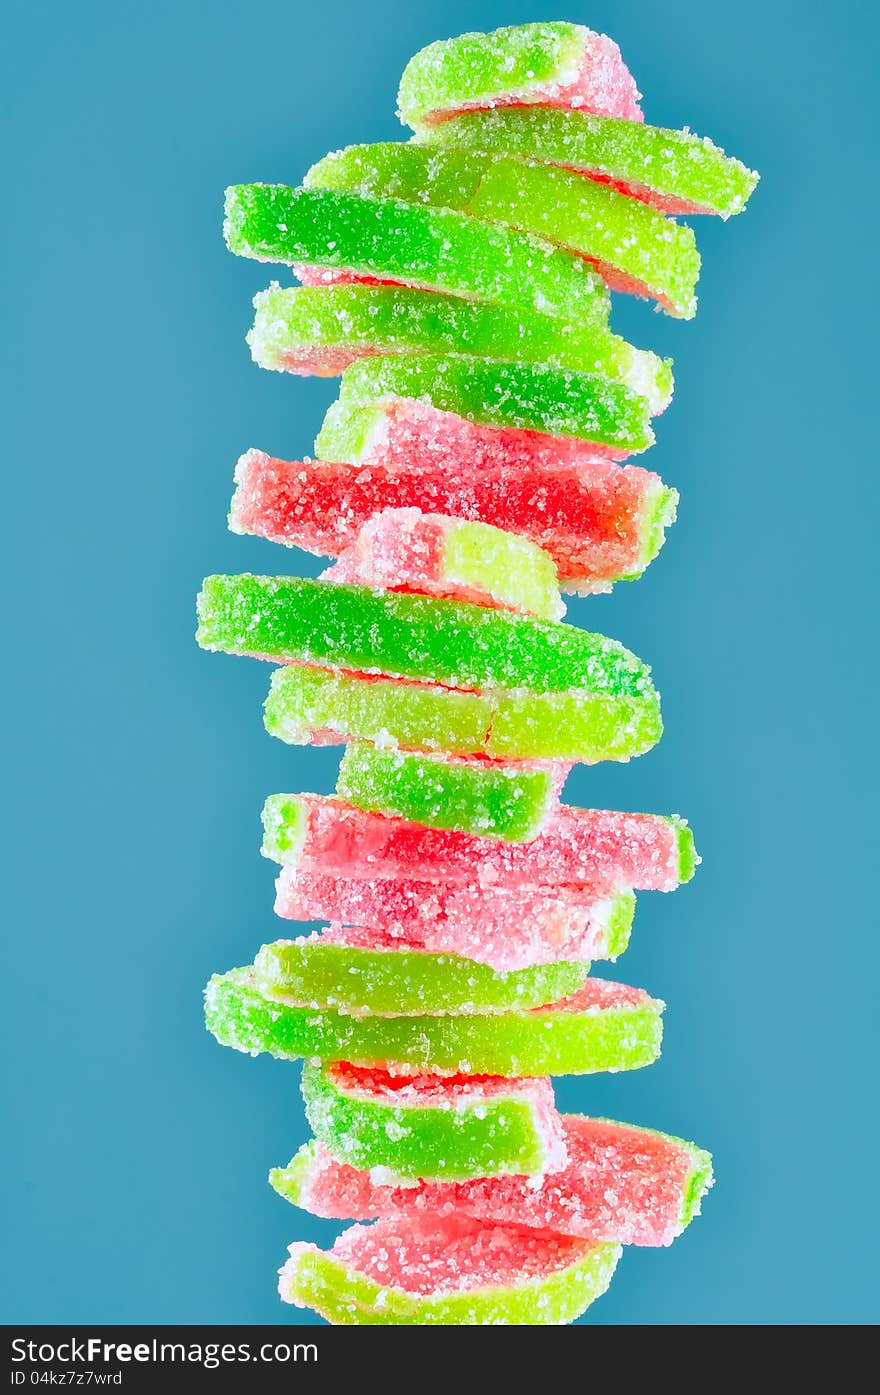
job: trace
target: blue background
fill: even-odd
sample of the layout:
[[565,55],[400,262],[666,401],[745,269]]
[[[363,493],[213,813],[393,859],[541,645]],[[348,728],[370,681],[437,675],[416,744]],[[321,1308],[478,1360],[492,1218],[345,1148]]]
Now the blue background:
[[[12,791],[5,803],[9,904],[2,1012],[11,1132],[2,1154],[7,1321],[291,1322],[303,1318],[277,1303],[274,1273],[293,1237],[327,1241],[337,1228],[290,1209],[264,1183],[268,1166],[286,1161],[305,1136],[296,1067],[221,1051],[200,1025],[200,989],[211,971],[246,961],[282,928],[271,913],[272,868],[258,857],[258,809],[273,789],[332,789],[334,754],[284,748],[261,729],[266,667],[200,653],[193,643],[193,601],[202,574],[213,571],[318,571],[319,561],[225,532],[234,459],[251,444],[290,458],[308,450],[334,384],[258,372],[243,343],[252,297],[272,273],[226,254],[220,235],[221,190],[233,180],[298,181],[311,161],[346,142],[402,137],[393,113],[397,79],[409,54],[435,37],[560,13],[540,3],[259,4],[158,0],[144,7],[88,1],[17,8],[6,20],[2,107],[10,138],[1,232],[8,245],[4,361],[6,635],[19,682],[4,686]],[[687,813],[705,859],[695,883],[674,897],[641,897],[634,942],[619,971],[669,1001],[664,1058],[649,1072],[560,1082],[561,1105],[639,1121],[695,1138],[716,1151],[719,1180],[702,1217],[670,1251],[629,1251],[591,1320],[602,1323],[840,1323],[876,1320],[876,1092],[870,1044],[877,1007],[875,752],[877,518],[875,321],[877,192],[873,57],[879,23],[867,5],[817,5],[597,2],[566,14],[615,35],[643,90],[649,120],[704,131],[764,174],[747,217],[697,224],[704,261],[699,318],[685,325],[620,302],[615,321],[625,335],[676,357],[677,394],[649,463],[683,491],[681,516],[661,557],[641,584],[572,605],[571,619],[617,636],[651,662],[664,697],[667,736],[635,764],[578,771],[569,790],[576,802]]]

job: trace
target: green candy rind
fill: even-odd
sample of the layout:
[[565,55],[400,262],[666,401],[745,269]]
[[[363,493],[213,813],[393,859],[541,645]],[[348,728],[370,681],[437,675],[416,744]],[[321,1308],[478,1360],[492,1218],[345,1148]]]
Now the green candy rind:
[[531,89],[543,84],[558,81],[577,65],[583,49],[583,31],[576,25],[566,22],[539,22],[507,27],[488,33],[472,33],[430,44],[411,58],[403,73],[398,92],[398,114],[403,122],[417,130],[422,129],[425,114],[446,110],[458,105]]
[[685,201],[697,210],[719,214],[724,219],[743,210],[760,177],[707,139],[685,131],[662,128],[630,120],[543,107],[520,109],[510,107],[478,112],[465,112],[419,133],[418,141],[448,149],[469,149],[488,153],[509,154],[572,168],[590,170],[633,185],[645,187],[663,197]]
[[504,1012],[540,1006],[574,994],[589,976],[589,963],[562,962],[503,972],[460,956],[405,949],[373,949],[305,939],[263,945],[254,964],[255,984],[263,994],[293,1006],[329,1010],[346,1015],[416,1015],[422,1013]]
[[358,465],[383,431],[386,418],[385,407],[362,407],[337,399],[328,408],[314,443],[315,458]]
[[606,946],[604,958],[615,961],[628,947],[634,920],[636,901],[634,893],[626,888],[614,892],[606,933]]
[[621,380],[649,401],[653,413],[662,411],[671,400],[673,385],[671,361],[637,348],[600,327],[572,323],[530,310],[472,301],[403,286],[330,285],[323,287],[282,287],[275,284],[255,297],[256,317],[247,338],[254,360],[265,369],[284,371],[286,357],[304,348],[375,350],[386,353],[459,351],[480,356],[543,362]]
[[340,400],[367,407],[399,398],[427,402],[437,410],[452,413],[476,423],[502,429],[525,430],[592,441],[624,452],[644,451],[654,442],[646,400],[623,385],[599,376],[558,368],[553,365],[484,359],[462,354],[391,356],[364,358],[350,365],[341,377]]
[[623,579],[628,580],[638,579],[656,557],[664,545],[666,529],[672,526],[676,520],[679,497],[678,491],[659,483],[646,500],[641,530],[642,544],[638,569]]
[[714,1183],[713,1156],[707,1151],[683,1142],[691,1158],[691,1168],[687,1176],[683,1192],[682,1206],[678,1222],[683,1230],[693,1219],[701,1213],[701,1203],[704,1195]]
[[328,188],[455,209],[538,236],[605,265],[646,287],[674,314],[690,319],[697,309],[694,293],[701,262],[692,230],[643,203],[571,171],[549,165],[529,163],[516,156],[423,145],[388,143],[352,146],[328,155],[310,170],[304,183],[309,187]]
[[650,704],[657,700],[645,665],[619,643],[571,626],[451,600],[294,577],[241,575],[207,577],[199,596],[197,641],[203,648],[389,675],[469,689],[520,688],[548,694],[574,689],[640,699]]
[[265,1052],[281,1059],[315,1058],[347,1061],[357,1065],[398,1065],[407,1073],[432,1072],[516,1076],[587,1073],[635,1069],[650,1064],[659,1055],[662,1032],[659,1001],[590,1013],[532,1009],[518,1013],[424,1016],[360,1017],[285,1005],[258,992],[253,968],[244,968],[211,978],[206,990],[206,1026],[220,1043],[251,1055]]
[[684,819],[677,815],[667,816],[666,821],[674,826],[677,831],[677,844],[679,867],[679,880],[682,885],[692,879],[701,860],[697,854],[693,832]]
[[558,620],[566,613],[561,598],[556,567],[552,557],[540,547],[526,538],[481,522],[456,520],[447,524],[442,544],[440,581],[447,586],[462,586],[491,597],[503,605],[545,619]]
[[264,710],[265,730],[289,745],[309,745],[315,733],[332,733],[344,739],[390,743],[414,750],[464,755],[480,754],[499,759],[557,759],[593,763],[603,760],[627,760],[655,745],[663,731],[658,701],[600,695],[498,691],[484,694],[370,678],[297,665],[281,667],[273,673]]
[[308,1062],[303,1066],[302,1089],[307,1118],[314,1134],[336,1160],[362,1170],[382,1167],[398,1180],[458,1180],[509,1173],[528,1175],[540,1172],[547,1162],[546,1147],[532,1102],[512,1085],[507,1097],[495,1095],[457,1101],[453,1107],[398,1106],[343,1089],[321,1063]]
[[482,1289],[441,1296],[415,1296],[397,1288],[383,1287],[320,1250],[305,1247],[297,1252],[294,1273],[291,1264],[285,1267],[284,1296],[318,1312],[334,1325],[561,1325],[572,1321],[607,1290],[621,1252],[619,1246],[599,1245],[574,1264],[544,1277],[527,1279],[513,1288]]
[[272,1167],[267,1175],[269,1183],[279,1196],[303,1209],[309,1209],[305,1203],[318,1144],[316,1140],[312,1139],[301,1146],[286,1167]]
[[426,757],[364,744],[349,744],[341,763],[335,792],[358,807],[434,827],[511,841],[526,841],[537,834],[552,807],[555,795],[553,775],[547,769],[499,768],[480,763],[450,763]]
[[472,299],[516,306],[606,328],[610,301],[602,279],[579,258],[539,239],[450,210],[425,207],[392,199],[373,199],[345,192],[258,184],[233,186],[226,190],[224,233],[231,252],[263,261],[341,269],[421,286]]

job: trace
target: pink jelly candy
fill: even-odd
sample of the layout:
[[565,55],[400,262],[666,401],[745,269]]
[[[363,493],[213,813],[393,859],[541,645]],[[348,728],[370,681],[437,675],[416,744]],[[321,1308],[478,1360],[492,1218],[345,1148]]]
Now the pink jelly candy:
[[399,946],[460,955],[505,971],[562,960],[581,961],[612,958],[625,945],[625,935],[618,945],[611,941],[612,913],[621,900],[631,904],[627,894],[617,896],[589,886],[511,889],[437,883],[407,879],[377,880],[305,872],[291,866],[283,867],[276,883],[275,912],[284,919],[331,922],[322,938],[365,947]]

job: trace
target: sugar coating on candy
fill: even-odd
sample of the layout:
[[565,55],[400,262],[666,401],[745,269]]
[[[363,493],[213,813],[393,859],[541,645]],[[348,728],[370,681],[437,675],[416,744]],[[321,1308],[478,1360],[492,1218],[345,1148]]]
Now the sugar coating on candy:
[[308,1121],[316,1137],[336,1160],[371,1173],[373,1181],[414,1183],[420,1179],[458,1180],[508,1173],[527,1175],[564,1165],[566,1156],[561,1120],[556,1110],[551,1082],[546,1079],[507,1079],[500,1077],[395,1076],[381,1069],[361,1069],[346,1063],[307,1062],[303,1067],[302,1090]]
[[329,1059],[367,1066],[380,1065],[397,1074],[540,1076],[638,1069],[657,1059],[661,1044],[663,1003],[632,987],[591,978],[573,995],[546,1006],[504,1012],[433,1015],[361,1016],[286,1004],[262,994],[253,968],[243,968],[212,977],[206,989],[206,1026],[220,1043],[247,1054],[267,1053],[281,1059]]
[[254,963],[255,984],[265,996],[293,1006],[329,1009],[344,1015],[423,1015],[502,1012],[541,1006],[571,995],[583,985],[589,973],[589,962],[560,962],[502,971],[457,955],[437,954],[420,949],[405,948],[392,941],[382,944],[376,937],[369,947],[339,933],[328,937],[319,933],[306,937],[262,946]]
[[710,1154],[692,1144],[665,1134],[607,1120],[565,1114],[561,1119],[567,1159],[559,1170],[547,1170],[538,1178],[510,1176],[454,1182],[426,1182],[405,1189],[336,1161],[320,1144],[306,1144],[286,1168],[271,1171],[270,1182],[282,1196],[318,1216],[362,1220],[399,1212],[437,1219],[465,1214],[487,1222],[513,1222],[539,1230],[640,1246],[668,1246],[700,1212],[701,1199],[713,1182]]
[[566,611],[560,595],[555,564],[547,552],[520,536],[489,525],[409,508],[383,510],[366,521],[354,542],[342,551],[337,562],[322,573],[322,579],[392,590],[403,590],[507,609],[555,620],[560,620]]
[[663,545],[665,527],[673,522],[678,495],[655,474],[637,466],[622,467],[590,458],[581,443],[566,442],[582,455],[579,462],[552,466],[547,460],[523,463],[498,459],[499,439],[513,435],[460,423],[475,445],[470,451],[463,440],[450,440],[437,423],[462,420],[421,407],[401,404],[391,409],[365,409],[372,424],[354,461],[281,461],[253,449],[239,459],[229,521],[231,530],[334,557],[353,544],[372,516],[389,508],[410,508],[486,523],[528,538],[553,557],[563,589],[584,592],[608,589],[615,580],[639,576]]
[[435,952],[457,954],[503,971],[563,960],[615,959],[627,948],[634,912],[634,897],[630,891],[574,887],[508,889],[427,882],[404,878],[385,880],[303,872],[292,866],[283,866],[276,883],[275,914],[291,920],[332,922],[322,932],[323,940],[368,946],[410,945]]
[[230,251],[259,260],[312,267],[362,276],[558,315],[571,320],[606,326],[609,312],[608,292],[600,278],[583,260],[537,238],[476,219],[455,211],[417,206],[400,200],[367,198],[351,193],[320,189],[294,189],[280,185],[238,185],[227,190],[224,230]]
[[420,133],[419,140],[489,153],[507,153],[557,165],[608,183],[620,191],[670,214],[714,213],[726,218],[743,210],[760,177],[737,160],[725,155],[710,139],[689,132],[656,127],[611,117],[544,108],[527,111],[513,109],[466,113]]
[[510,106],[556,106],[617,116],[635,121],[642,119],[637,86],[622,58],[618,45],[609,37],[582,26],[563,22],[543,22],[504,27],[488,33],[470,33],[430,44],[415,55],[404,69],[397,98],[400,120],[416,129],[441,122],[455,111]]
[[308,186],[354,191],[373,197],[392,197],[429,205],[455,209],[535,235],[573,251],[593,264],[612,289],[654,298],[669,313],[687,318],[695,313],[694,289],[699,275],[700,261],[692,229],[675,223],[645,203],[567,168],[526,161],[519,157],[452,147],[390,143],[352,146],[327,156],[311,169],[305,180]]
[[279,1272],[279,1293],[284,1301],[313,1308],[335,1325],[557,1325],[572,1321],[607,1289],[621,1251],[616,1248],[555,1236],[540,1236],[518,1227],[482,1226],[461,1217],[433,1224],[402,1216],[386,1219],[371,1227],[353,1226],[338,1237],[328,1254],[305,1242],[289,1246],[290,1257]]
[[536,693],[528,690],[468,692],[429,684],[296,665],[286,666],[273,674],[264,711],[264,723],[270,734],[290,744],[333,744],[360,739],[390,750],[397,748],[508,760],[584,761],[627,760],[650,748],[660,737],[662,726],[657,701],[578,690],[561,693]]
[[657,703],[647,667],[618,642],[568,626],[513,613],[444,599],[294,577],[241,575],[207,577],[200,592],[198,642],[203,648],[436,683],[476,690],[513,686],[548,693],[582,689]]
[[[598,376],[542,364],[485,359],[463,354],[363,358],[346,369],[341,379],[340,402],[367,407],[401,399],[426,403],[440,411],[483,426],[589,441],[601,453],[618,459],[651,446],[654,439],[646,401],[624,385]],[[327,455],[319,437],[315,444],[319,454]]]
[[532,310],[475,301],[399,285],[335,284],[284,288],[274,283],[255,297],[256,318],[247,338],[253,358],[263,368],[297,374],[336,375],[360,357],[378,354],[459,351],[482,356],[544,362],[620,380],[647,399],[652,412],[662,412],[671,398],[673,384],[671,361],[634,347],[598,323],[574,323]]
[[692,832],[681,818],[560,806],[536,837],[526,844],[515,844],[432,828],[361,810],[343,800],[309,794],[269,796],[263,809],[263,855],[307,873],[336,873],[352,877],[391,879],[398,877],[511,888],[562,885],[627,886],[637,890],[671,891],[692,877],[697,864]]
[[524,842],[535,837],[558,804],[559,793],[570,766],[559,763],[506,763],[478,759],[422,755],[363,743],[349,744],[341,763],[335,792],[356,807],[442,829],[454,830],[482,837]]

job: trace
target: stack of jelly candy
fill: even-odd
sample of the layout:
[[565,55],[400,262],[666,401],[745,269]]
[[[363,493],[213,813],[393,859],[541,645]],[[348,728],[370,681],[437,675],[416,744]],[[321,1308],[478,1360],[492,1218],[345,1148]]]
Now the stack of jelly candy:
[[628,761],[660,738],[660,704],[646,665],[615,641],[565,624],[562,590],[587,595],[644,572],[675,516],[676,492],[629,458],[653,444],[652,421],[672,398],[671,364],[610,331],[610,289],[649,298],[668,315],[692,317],[700,262],[692,230],[673,215],[740,212],[758,178],[703,137],[646,125],[635,84],[614,41],[572,23],[539,23],[433,43],[406,66],[398,99],[410,141],[351,147],[320,160],[298,188],[246,184],[227,191],[225,234],[232,252],[293,267],[301,286],[272,285],[258,296],[249,344],[258,365],[295,374],[341,375],[340,391],[316,438],[316,458],[289,462],[248,450],[237,466],[231,528],[332,557],[320,578],[211,576],[199,596],[200,645],[275,662],[264,722],[285,743],[346,743],[334,795],[272,794],[265,804],[263,854],[280,865],[275,911],[284,919],[325,922],[323,930],[262,946],[253,964],[213,978],[207,989],[207,1025],[223,1045],[303,1061],[302,1092],[314,1140],[269,1177],[279,1195],[316,1215],[353,1221],[328,1252],[297,1242],[280,1272],[280,1296],[339,1324],[560,1324],[576,1319],[608,1287],[623,1244],[666,1245],[692,1220],[713,1177],[708,1153],[667,1133],[556,1111],[551,1075],[640,1068],[659,1055],[663,1004],[642,990],[591,976],[591,960],[615,960],[629,941],[637,890],[672,890],[692,877],[698,858],[682,818],[568,807],[560,795],[573,762]]

